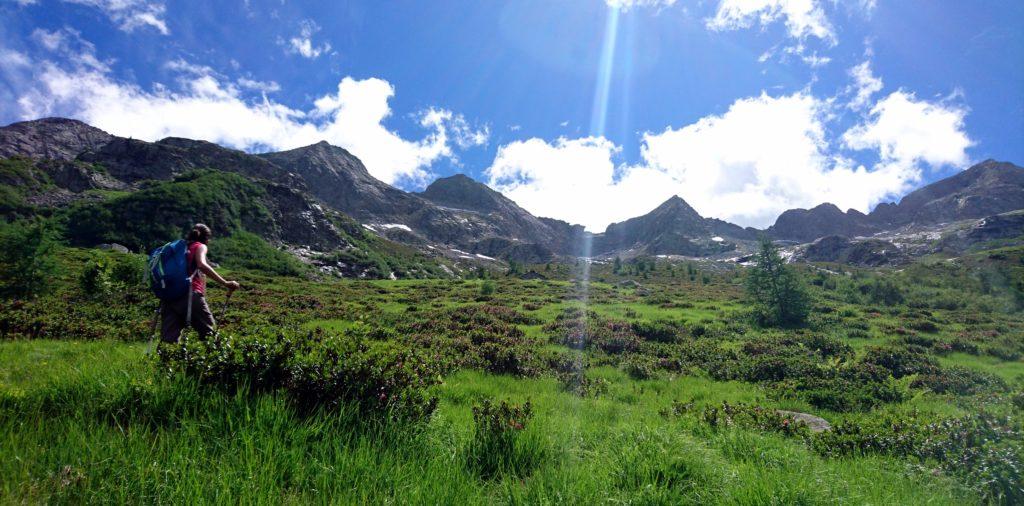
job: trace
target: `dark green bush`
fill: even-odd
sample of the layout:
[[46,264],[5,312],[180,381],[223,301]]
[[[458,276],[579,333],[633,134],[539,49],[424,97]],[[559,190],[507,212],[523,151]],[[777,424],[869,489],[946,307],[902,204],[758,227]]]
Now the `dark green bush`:
[[865,364],[876,365],[888,369],[894,377],[898,379],[908,375],[933,372],[939,367],[935,359],[928,355],[927,350],[918,346],[901,346],[899,347],[869,347],[860,361]]
[[527,437],[526,432],[527,426],[533,415],[532,406],[529,401],[522,405],[514,405],[502,400],[498,405],[487,398],[472,408],[475,429],[473,438],[467,450],[467,465],[470,470],[485,479],[507,474],[517,477],[526,477],[544,459],[546,451],[543,444],[538,437]]
[[427,394],[427,388],[438,381],[438,370],[420,353],[400,344],[369,341],[355,335],[263,330],[239,335],[216,334],[205,339],[197,339],[186,333],[179,344],[162,344],[158,350],[159,361],[164,372],[195,378],[202,383],[232,390],[243,385],[257,390],[282,389],[296,405],[306,410],[335,408],[343,404],[353,406],[368,414],[395,419],[421,420],[429,417],[436,405],[436,399]]
[[972,395],[983,393],[1005,392],[1009,387],[1004,380],[992,374],[977,371],[961,366],[955,366],[938,370],[920,375],[911,383],[912,387],[929,389],[936,393],[942,394],[947,393],[958,395]]
[[8,297],[31,297],[45,293],[51,288],[57,269],[54,257],[56,247],[51,229],[44,221],[19,221],[12,223],[0,223],[0,295]]

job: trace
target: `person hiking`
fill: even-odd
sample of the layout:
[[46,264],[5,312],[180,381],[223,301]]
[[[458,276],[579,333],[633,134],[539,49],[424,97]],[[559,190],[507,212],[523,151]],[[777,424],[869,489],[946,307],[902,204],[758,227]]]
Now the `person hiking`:
[[[210,277],[229,290],[229,294],[240,287],[239,282],[225,279],[207,262],[208,243],[212,236],[211,228],[198,222],[187,235],[186,263],[191,282],[190,293],[175,300],[165,300],[161,302],[161,339],[165,342],[177,343],[183,329],[190,323],[201,337],[206,337],[214,331],[215,323],[213,315],[205,298],[206,276]],[[191,301],[191,311],[188,310]]]

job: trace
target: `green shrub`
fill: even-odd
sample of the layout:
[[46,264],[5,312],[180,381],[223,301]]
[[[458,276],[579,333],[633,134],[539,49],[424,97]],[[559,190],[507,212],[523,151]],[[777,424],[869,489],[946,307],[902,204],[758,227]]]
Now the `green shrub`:
[[958,477],[968,485],[979,490],[988,501],[999,504],[1020,504],[1024,499],[1021,471],[1024,467],[1024,457],[1021,453],[1024,441],[1017,421],[1009,417],[1000,417],[984,412],[930,423],[913,415],[903,419],[889,417],[859,422],[845,421],[833,426],[832,430],[815,434],[811,441],[812,448],[820,454],[833,457],[876,453],[912,458],[938,466],[945,472]]
[[495,290],[495,285],[493,281],[489,280],[484,280],[480,285],[479,294],[484,297],[489,297],[494,294]]
[[546,453],[543,443],[536,436],[532,437],[526,436],[527,425],[533,417],[532,404],[528,401],[520,406],[503,401],[497,404],[485,398],[482,403],[472,408],[475,431],[467,453],[467,464],[470,470],[486,480],[501,475],[510,475],[521,478],[530,474],[544,458]]
[[257,390],[283,389],[293,403],[306,410],[332,409],[342,405],[351,405],[368,414],[392,419],[419,420],[428,419],[436,406],[436,399],[427,394],[427,388],[438,381],[438,370],[419,353],[405,346],[391,342],[371,342],[355,335],[287,332],[263,330],[239,335],[216,334],[205,339],[195,339],[187,332],[179,344],[162,344],[158,350],[159,361],[164,371],[197,379],[201,383],[231,389],[244,385]]
[[276,249],[259,236],[248,232],[239,230],[228,236],[219,238],[211,242],[210,251],[211,259],[215,259],[222,265],[229,268],[242,268],[256,271],[267,274],[274,274],[284,276],[299,276],[307,272],[307,267],[289,253]]
[[8,297],[33,297],[47,292],[51,287],[57,268],[54,256],[56,245],[52,237],[52,232],[44,221],[19,221],[12,223],[0,223],[0,295]]
[[118,254],[113,259],[110,265],[110,279],[114,282],[126,287],[138,287],[144,285],[146,266],[146,258],[144,255],[130,254]]
[[943,394],[948,393],[958,395],[973,395],[982,393],[1004,392],[1009,389],[1007,383],[999,377],[992,374],[977,371],[961,366],[955,366],[935,371],[920,375],[911,383],[911,387],[922,388],[927,388],[936,393]]
[[105,294],[110,290],[111,286],[108,264],[105,257],[93,255],[79,276],[78,282],[80,291],[84,297],[91,298],[99,297]]
[[869,347],[861,360],[862,363],[879,366],[889,370],[893,376],[898,379],[908,375],[935,372],[938,368],[938,364],[935,359],[929,356],[926,349],[916,346],[904,346],[900,347]]
[[742,403],[731,404],[724,400],[721,406],[706,406],[699,416],[699,420],[713,429],[735,427],[735,426],[782,434],[788,436],[807,435],[809,430],[805,422],[796,420],[791,416],[779,413],[775,410]]

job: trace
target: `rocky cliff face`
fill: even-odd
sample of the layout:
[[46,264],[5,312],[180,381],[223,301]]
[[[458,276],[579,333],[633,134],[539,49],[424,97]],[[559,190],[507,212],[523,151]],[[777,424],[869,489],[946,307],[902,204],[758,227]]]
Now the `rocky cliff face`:
[[906,195],[898,204],[880,205],[869,215],[869,219],[877,226],[884,228],[909,224],[931,224],[990,216],[1024,208],[1024,169],[1011,163],[987,160],[955,175],[928,185]]
[[80,121],[62,118],[47,118],[38,120],[15,123],[0,129],[0,157],[9,158],[17,156],[35,159],[45,159],[63,161],[72,161],[83,152],[97,150],[112,140],[114,136]]
[[864,214],[852,209],[845,213],[833,204],[825,203],[808,210],[802,209],[793,209],[785,211],[767,231],[769,236],[778,239],[806,242],[828,235],[838,235],[850,237],[858,236],[872,233],[878,229]]

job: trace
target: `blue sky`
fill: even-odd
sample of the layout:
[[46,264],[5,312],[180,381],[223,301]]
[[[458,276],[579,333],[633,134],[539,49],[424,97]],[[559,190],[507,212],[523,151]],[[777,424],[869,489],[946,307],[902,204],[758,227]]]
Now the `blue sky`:
[[534,213],[584,224],[598,232],[607,224],[646,212],[676,193],[703,214],[753,226],[768,226],[782,210],[830,202],[864,211],[988,157],[1024,163],[1024,2],[881,0],[593,0],[296,2],[292,0],[201,2],[142,0],[3,0],[0,13],[0,124],[52,114],[77,117],[119,135],[155,140],[169,135],[202,138],[254,152],[291,148],[325,139],[358,154],[377,177],[409,190],[419,190],[435,178],[461,171],[495,187]]

